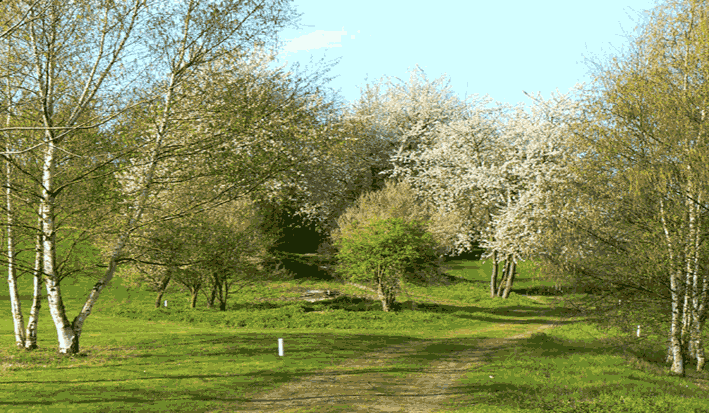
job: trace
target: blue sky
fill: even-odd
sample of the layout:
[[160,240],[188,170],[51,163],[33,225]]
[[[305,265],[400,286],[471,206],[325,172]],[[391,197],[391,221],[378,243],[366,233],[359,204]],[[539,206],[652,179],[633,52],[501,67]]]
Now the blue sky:
[[340,62],[329,74],[339,76],[328,84],[349,101],[359,98],[359,87],[387,75],[408,80],[408,69],[418,64],[426,73],[429,79],[435,79],[445,73],[450,77],[453,90],[461,97],[472,94],[489,95],[496,101],[513,104],[530,101],[523,92],[540,93],[547,99],[555,89],[565,93],[578,82],[587,82],[591,79],[586,58],[603,62],[628,44],[627,35],[632,34],[637,24],[643,21],[643,11],[655,6],[654,0],[537,1],[441,0],[424,4],[432,7],[421,7],[410,1],[396,0],[364,0],[331,2],[322,0],[295,0],[296,7],[302,14],[302,29],[282,31],[280,37],[284,45],[280,61],[306,63],[310,60],[341,58]]

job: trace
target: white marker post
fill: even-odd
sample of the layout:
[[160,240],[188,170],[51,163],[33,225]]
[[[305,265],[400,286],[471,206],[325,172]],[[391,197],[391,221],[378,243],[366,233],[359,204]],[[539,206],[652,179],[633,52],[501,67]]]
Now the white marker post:
[[637,334],[636,334],[639,339],[641,332],[641,327],[639,324],[637,327]]
[[167,300],[165,300],[164,303],[164,307],[167,307]]
[[279,338],[278,341],[278,352],[279,356],[283,356],[284,355],[283,344],[283,338]]

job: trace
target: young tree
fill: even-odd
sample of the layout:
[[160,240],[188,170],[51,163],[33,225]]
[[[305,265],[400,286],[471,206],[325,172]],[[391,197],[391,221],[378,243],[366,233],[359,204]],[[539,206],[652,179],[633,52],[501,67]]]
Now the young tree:
[[425,222],[427,231],[432,235],[440,248],[439,252],[440,256],[446,251],[453,249],[457,236],[460,231],[458,217],[453,214],[440,212],[423,199],[419,199],[416,193],[407,183],[388,180],[381,190],[368,192],[361,195],[352,206],[347,209],[337,220],[337,226],[330,232],[331,245],[337,244],[341,237],[345,228],[379,218],[399,218],[409,221]]
[[191,307],[195,308],[200,292],[205,293],[209,308],[217,301],[221,311],[225,311],[229,294],[255,283],[269,279],[263,268],[267,249],[273,240],[270,236],[259,231],[261,215],[254,203],[247,199],[234,201],[175,220],[163,221],[151,228],[138,231],[134,236],[131,258],[136,270],[131,273],[132,282],[137,283],[145,282],[157,291],[156,308],[160,305],[162,297],[169,282],[175,280],[191,293]]
[[426,232],[425,225],[415,221],[406,221],[400,218],[389,218],[387,219],[375,219],[365,222],[357,222],[345,227],[338,241],[338,269],[344,278],[351,282],[364,282],[376,286],[384,311],[388,312],[392,310],[398,292],[404,280],[422,281],[427,280],[429,275],[437,274],[440,269],[440,262],[436,244],[432,235]]

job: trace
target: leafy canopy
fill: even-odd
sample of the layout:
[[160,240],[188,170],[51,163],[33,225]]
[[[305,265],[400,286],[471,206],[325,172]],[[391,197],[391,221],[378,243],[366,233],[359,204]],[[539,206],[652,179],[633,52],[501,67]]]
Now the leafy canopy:
[[432,235],[425,230],[425,223],[416,221],[407,221],[401,218],[389,218],[387,219],[375,219],[365,222],[354,222],[349,226],[343,228],[342,237],[338,239],[338,253],[339,271],[348,280],[354,282],[378,282],[381,277],[392,281],[408,276],[413,282],[419,276],[433,270],[438,260],[437,245]]

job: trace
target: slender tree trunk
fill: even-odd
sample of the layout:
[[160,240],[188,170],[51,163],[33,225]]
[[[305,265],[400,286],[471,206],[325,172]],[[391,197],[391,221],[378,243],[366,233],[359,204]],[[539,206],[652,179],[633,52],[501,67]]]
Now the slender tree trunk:
[[506,278],[506,283],[504,292],[502,297],[504,300],[508,298],[512,288],[516,272],[516,264],[513,260],[512,254],[507,257],[510,261],[509,269],[508,270],[508,274]]
[[695,200],[689,200],[692,214],[698,216],[690,218],[690,224],[693,224],[693,231],[690,231],[692,236],[692,248],[691,267],[692,280],[691,289],[692,289],[691,318],[691,339],[690,354],[697,364],[696,371],[702,371],[705,363],[704,351],[702,339],[702,333],[701,310],[702,290],[700,292],[702,280],[700,274],[699,255],[701,243],[701,226],[702,222],[698,205],[702,203],[702,195],[700,192],[695,195]]
[[171,275],[171,270],[168,266],[166,273],[161,281],[160,286],[159,284],[158,292],[155,303],[155,308],[159,308],[161,304],[163,296],[171,279],[172,273]]
[[706,268],[702,276],[703,279],[698,308],[696,312],[697,316],[695,322],[695,333],[697,336],[696,351],[697,349],[697,371],[702,371],[704,368],[706,363],[706,359],[701,332],[703,331],[706,320],[707,310],[707,301],[709,289],[709,268]]
[[681,298],[680,293],[680,283],[682,280],[681,268],[676,261],[679,257],[675,257],[674,248],[665,217],[664,204],[663,199],[660,199],[660,216],[667,245],[671,266],[670,278],[671,298],[671,307],[672,311],[670,332],[669,335],[669,358],[671,362],[670,372],[674,375],[684,376],[685,372],[684,367],[684,360],[681,339],[681,325],[680,302]]
[[25,328],[24,321],[18,289],[15,256],[15,252],[14,221],[12,205],[12,182],[11,178],[12,170],[10,162],[6,160],[6,191],[7,225],[6,229],[7,237],[7,253],[8,283],[12,316],[14,328],[16,346],[19,348],[24,348],[25,336]]
[[222,309],[225,305],[223,288],[222,281],[222,280],[219,276],[215,276],[216,296],[216,298],[219,302],[220,307],[220,311],[224,311]]
[[197,301],[198,297],[199,287],[196,287],[191,289],[191,295],[190,308],[196,308]]
[[393,285],[389,285],[389,283],[381,269],[378,269],[378,294],[383,306],[383,311],[388,312],[392,310],[395,303],[395,288]]
[[[6,190],[6,211],[7,225],[6,229],[7,241],[7,255],[8,283],[15,337],[16,346],[19,348],[24,348],[25,334],[24,320],[17,286],[16,257],[15,249],[14,216],[12,197],[12,176],[13,172],[10,157],[10,152],[12,148],[10,142],[10,133],[8,130],[5,134],[5,148],[8,153],[6,155],[5,168],[6,178],[5,182]],[[11,88],[11,77],[8,70],[6,89],[6,111],[5,127],[11,126],[12,91]],[[10,40],[8,40],[8,57],[9,59],[11,47]]]
[[142,187],[134,204],[133,214],[127,223],[116,243],[111,254],[108,267],[102,279],[95,283],[79,314],[75,318],[72,324],[77,335],[80,336],[85,320],[90,314],[95,303],[98,299],[103,289],[110,282],[114,275],[118,265],[118,261],[122,254],[129,240],[130,235],[142,216],[150,193],[163,144],[168,122],[170,110],[172,102],[172,94],[175,87],[176,77],[174,72],[171,77],[160,126],[156,129],[155,145],[151,153],[147,170],[142,183]]
[[[684,376],[684,359],[680,337],[680,328],[679,324],[680,320],[679,309],[679,297],[675,297],[677,293],[673,291],[672,314],[672,319],[670,333],[670,349],[672,361],[671,372],[672,374],[677,375]],[[672,276],[672,283],[676,284],[675,275]]]
[[491,278],[490,287],[490,293],[492,299],[496,296],[497,278],[499,269],[498,255],[496,249],[493,252],[493,262]]
[[47,131],[46,136],[46,150],[43,165],[43,183],[41,205],[41,209],[43,248],[43,269],[47,291],[49,310],[57,331],[59,345],[58,352],[65,354],[71,354],[78,353],[79,345],[78,337],[74,332],[72,324],[67,317],[61,293],[60,282],[56,269],[56,244],[55,221],[56,217],[55,208],[54,179],[56,160],[56,148],[53,136]]
[[502,273],[502,277],[498,286],[496,294],[498,297],[502,297],[503,291],[507,283],[507,280],[509,272],[510,261],[510,257],[509,254],[506,258]]
[[226,311],[227,302],[229,290],[229,285],[225,279],[223,286],[223,299],[220,303],[220,311]]
[[33,288],[33,300],[25,337],[25,350],[37,349],[37,331],[39,315],[39,312],[41,308],[42,292],[42,286],[43,282],[42,275],[42,234],[39,230],[36,237],[35,254],[35,260],[33,274],[33,279],[34,283]]
[[208,308],[212,308],[216,299],[218,298],[218,291],[220,281],[218,275],[216,274],[212,274],[212,286],[210,296],[209,295],[207,304]]
[[689,302],[690,302],[689,297],[691,293],[691,284],[687,284],[687,274],[684,274],[685,278],[684,291],[684,297],[681,316],[682,324],[680,332],[680,340],[685,361],[688,362],[692,357],[692,352],[690,335],[691,331],[691,310]]

